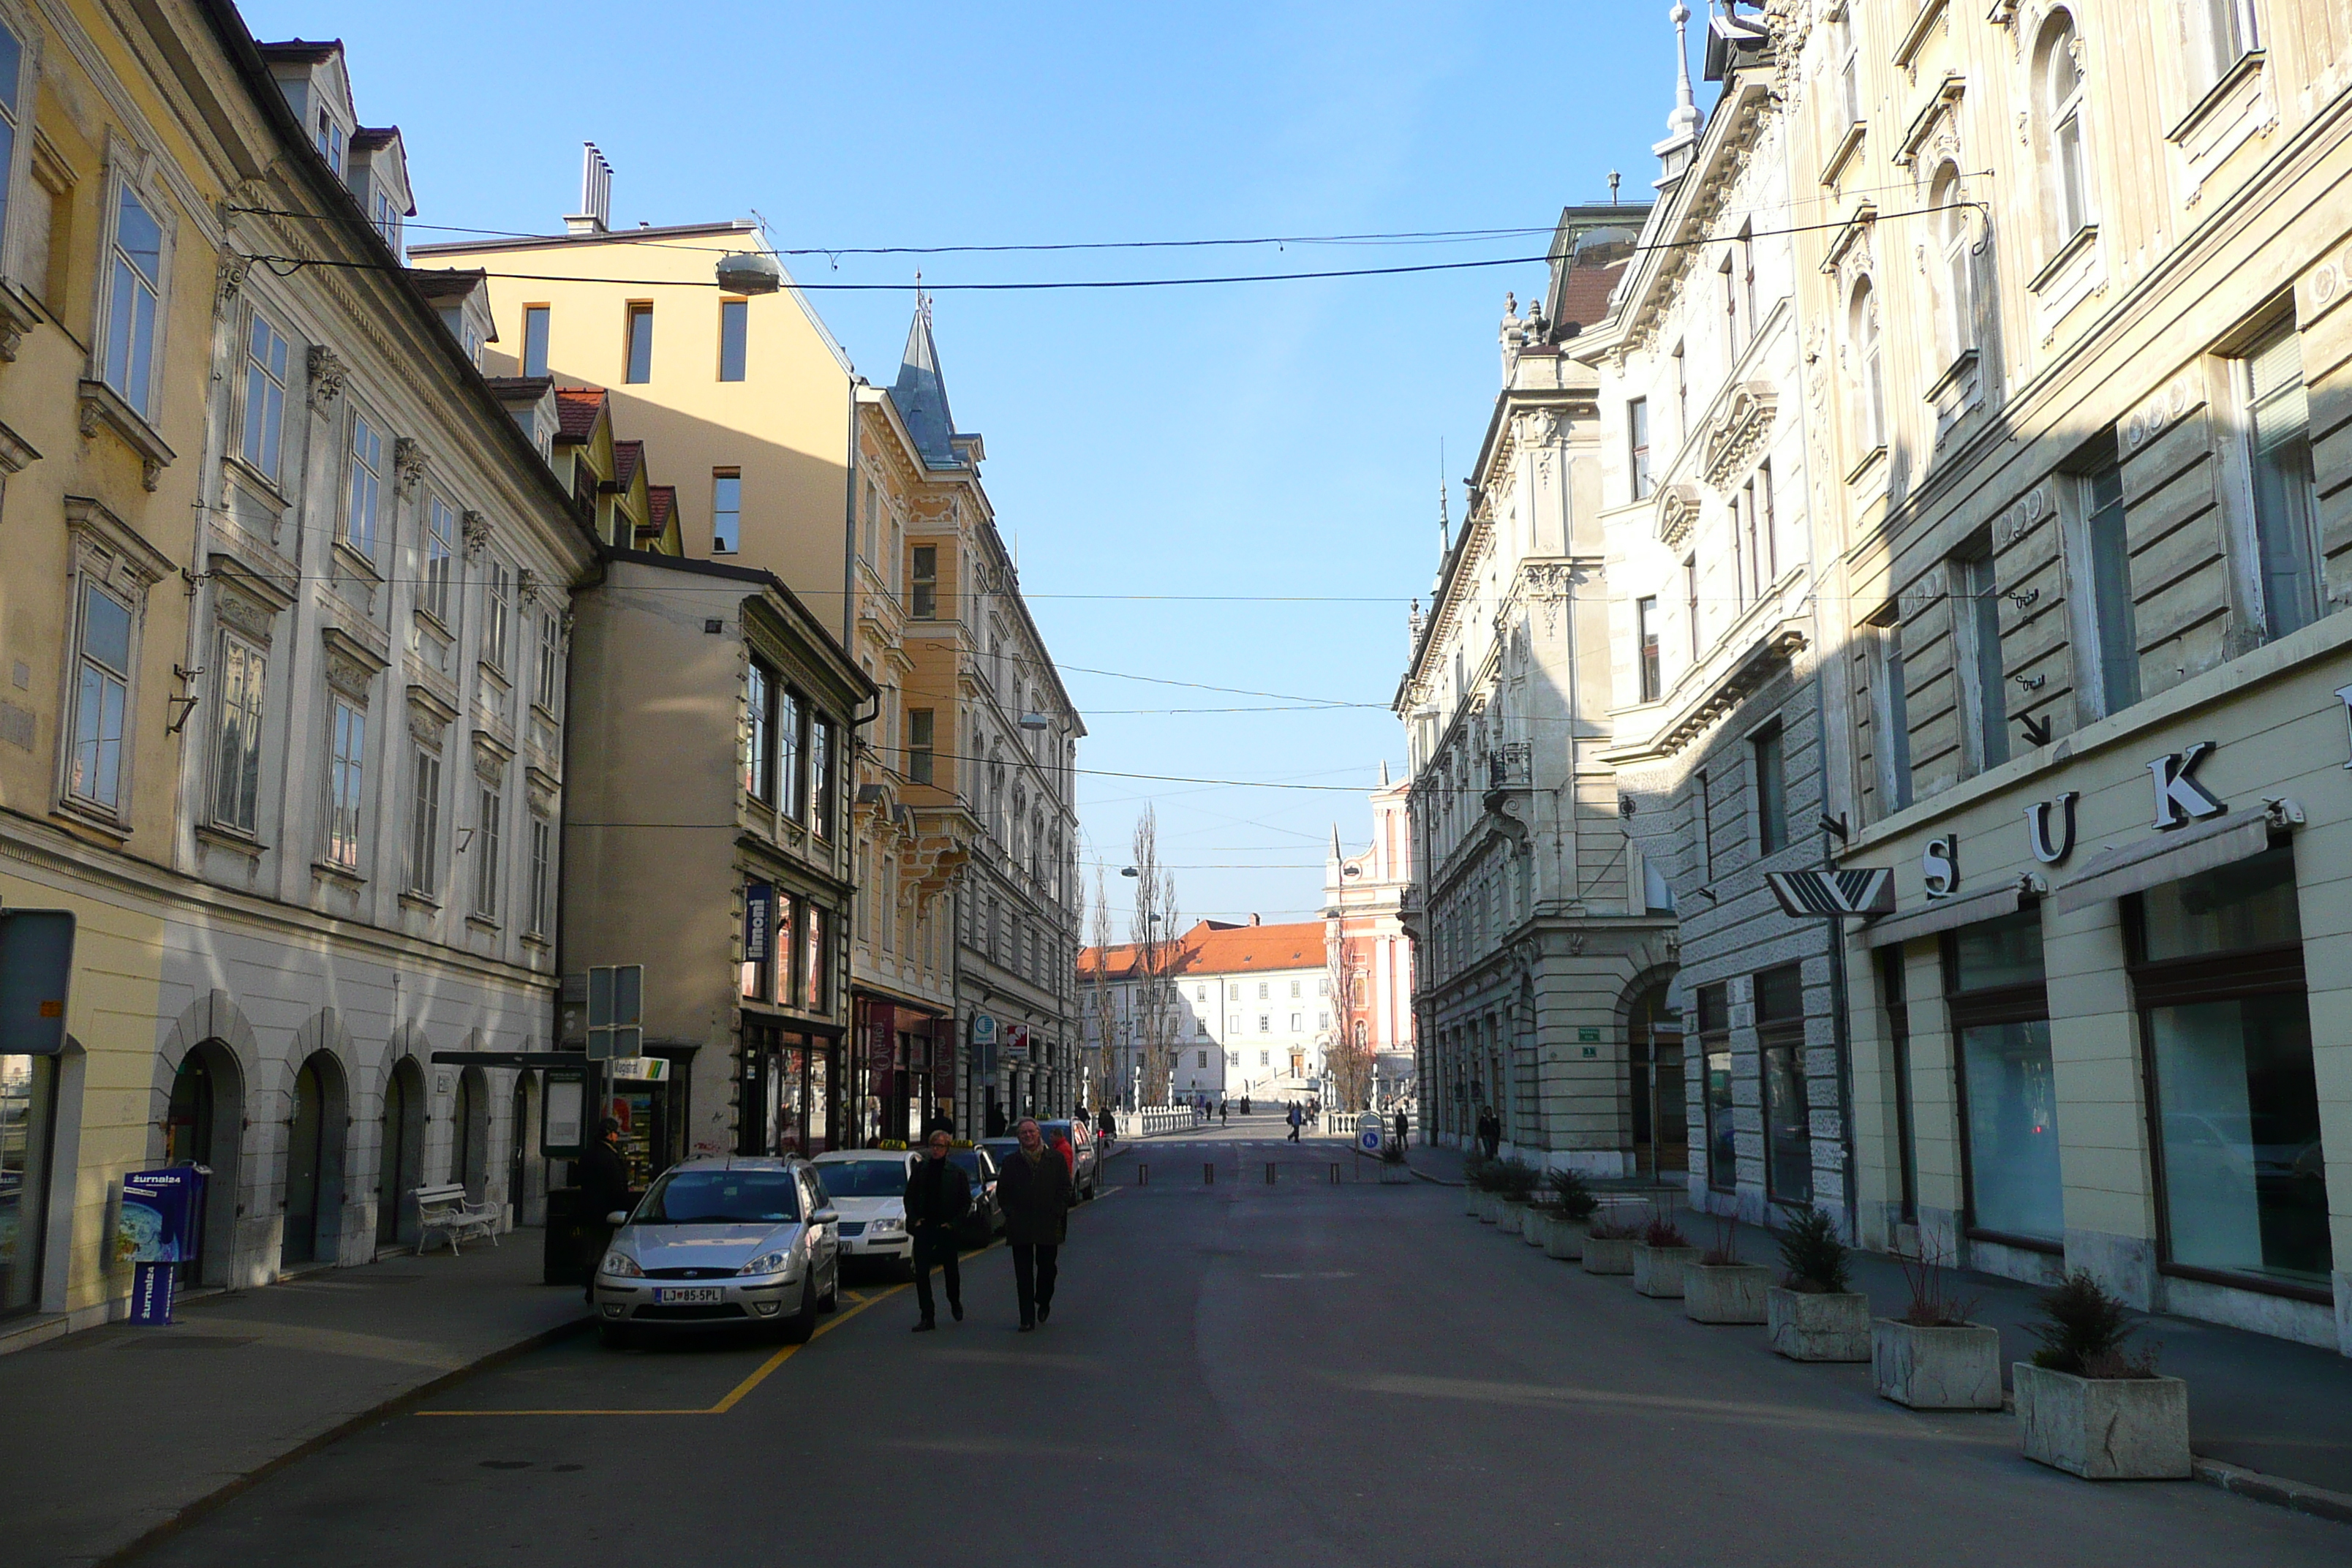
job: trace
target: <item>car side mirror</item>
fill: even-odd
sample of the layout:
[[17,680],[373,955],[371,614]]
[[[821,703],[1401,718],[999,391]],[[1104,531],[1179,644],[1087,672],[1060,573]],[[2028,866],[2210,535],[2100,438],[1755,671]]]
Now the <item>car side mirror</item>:
[[604,1215],[604,1224],[617,1227],[626,1225],[628,1215],[625,1211],[614,1211]]
[[819,1224],[833,1224],[838,1221],[838,1210],[833,1207],[829,1206],[816,1210],[811,1216],[813,1222]]

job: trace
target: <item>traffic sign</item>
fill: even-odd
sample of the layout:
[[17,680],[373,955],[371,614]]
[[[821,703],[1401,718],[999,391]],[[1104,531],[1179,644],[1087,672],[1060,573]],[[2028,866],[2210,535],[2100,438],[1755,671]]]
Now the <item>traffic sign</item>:
[[586,1058],[593,1061],[635,1058],[642,1054],[642,1005],[644,969],[642,965],[593,966],[588,971],[588,1016]]
[[0,911],[0,1054],[59,1056],[65,1048],[67,1004],[75,945],[76,916],[66,910],[19,910]]
[[1784,912],[1795,917],[1836,919],[1891,913],[1896,905],[1891,870],[1880,868],[1833,871],[1768,872],[1767,880]]
[[1367,1111],[1359,1116],[1357,1141],[1359,1148],[1366,1152],[1378,1152],[1382,1143],[1384,1135],[1381,1118],[1378,1114]]

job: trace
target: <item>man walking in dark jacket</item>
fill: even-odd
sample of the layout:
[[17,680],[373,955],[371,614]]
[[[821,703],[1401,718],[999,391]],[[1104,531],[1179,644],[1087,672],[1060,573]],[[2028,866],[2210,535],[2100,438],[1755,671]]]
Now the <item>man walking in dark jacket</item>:
[[997,1194],[1004,1217],[1006,1238],[1013,1256],[1021,1331],[1031,1331],[1049,1318],[1057,1279],[1058,1248],[1065,1238],[1073,1194],[1069,1166],[1056,1152],[1046,1147],[1036,1121],[1024,1117],[1015,1129],[1019,1145],[999,1172]]
[[588,1255],[585,1297],[593,1302],[594,1277],[615,1230],[608,1216],[614,1212],[625,1212],[631,1205],[628,1168],[619,1145],[620,1122],[608,1115],[600,1124],[597,1141],[585,1151],[579,1162],[583,1226],[593,1247]]
[[955,1321],[962,1321],[959,1257],[959,1228],[971,1209],[971,1193],[969,1178],[950,1159],[952,1142],[949,1130],[936,1126],[929,1134],[926,1156],[910,1168],[904,1194],[904,1210],[912,1245],[911,1265],[920,1316],[913,1331],[929,1331],[937,1328],[929,1272],[935,1263],[939,1266],[950,1310]]

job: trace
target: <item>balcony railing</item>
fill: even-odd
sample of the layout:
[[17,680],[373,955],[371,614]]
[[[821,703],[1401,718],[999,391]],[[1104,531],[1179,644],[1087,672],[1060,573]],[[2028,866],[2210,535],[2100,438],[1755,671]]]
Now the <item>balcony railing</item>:
[[1488,756],[1488,790],[1529,787],[1530,752],[1528,743],[1518,742],[1501,745]]

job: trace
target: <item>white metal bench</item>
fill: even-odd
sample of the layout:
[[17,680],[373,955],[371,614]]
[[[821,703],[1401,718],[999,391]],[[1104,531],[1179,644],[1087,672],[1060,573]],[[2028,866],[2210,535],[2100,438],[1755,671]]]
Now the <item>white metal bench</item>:
[[446,1237],[453,1256],[459,1254],[459,1239],[465,1236],[487,1237],[495,1247],[500,1211],[493,1205],[469,1204],[464,1185],[454,1184],[412,1189],[411,1195],[416,1205],[418,1222],[417,1254],[421,1256],[435,1233]]

